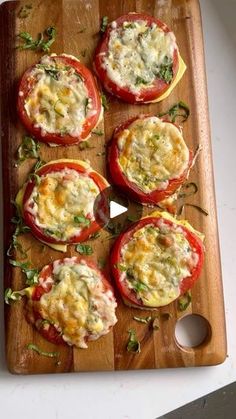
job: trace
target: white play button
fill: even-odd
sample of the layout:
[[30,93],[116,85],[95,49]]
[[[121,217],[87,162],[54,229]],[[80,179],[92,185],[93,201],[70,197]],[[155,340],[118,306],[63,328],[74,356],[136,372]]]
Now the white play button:
[[114,201],[110,201],[110,217],[111,219],[116,217],[126,212],[127,212],[128,208]]

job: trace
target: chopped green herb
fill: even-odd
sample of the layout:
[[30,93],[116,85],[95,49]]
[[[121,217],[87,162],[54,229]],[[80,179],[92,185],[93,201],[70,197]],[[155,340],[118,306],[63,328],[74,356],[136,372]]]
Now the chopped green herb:
[[53,358],[58,358],[60,354],[58,353],[60,352],[47,352],[42,350],[36,345],[32,343],[29,343],[26,347],[27,349],[35,351],[36,353],[42,356]]
[[29,176],[29,179],[35,182],[36,185],[39,185],[40,184],[40,180],[41,180],[40,176],[35,173],[31,173]]
[[16,226],[15,231],[12,237],[11,243],[7,251],[7,256],[12,256],[12,252],[13,250],[17,250],[21,253],[23,257],[26,257],[27,255],[26,251],[24,251],[22,246],[17,239],[20,234],[22,234],[26,233],[30,231],[30,228],[24,224],[23,218],[22,218],[20,210],[17,204],[13,201],[13,205],[15,206],[16,211],[16,215],[11,219],[11,223],[15,224]]
[[135,27],[135,23],[133,22],[129,23],[124,23],[123,26],[124,29],[134,29]]
[[34,173],[35,172],[41,168],[41,167],[45,165],[45,161],[43,161],[39,158],[33,168]]
[[103,258],[98,258],[98,266],[100,269],[104,269],[106,265],[106,260]]
[[181,311],[185,311],[191,302],[191,296],[190,292],[187,292],[181,296],[178,300],[178,310]]
[[40,270],[31,268],[29,262],[24,262],[24,263],[14,260],[10,259],[9,262],[12,266],[17,267],[19,267],[26,276],[26,281],[25,281],[27,285],[33,285],[38,283],[39,271]]
[[5,302],[6,304],[10,304],[12,302],[19,301],[22,297],[23,295],[22,291],[12,291],[12,289],[11,288],[7,288],[5,291],[4,296]]
[[126,347],[128,352],[139,353],[141,352],[140,343],[137,339],[136,335],[136,331],[133,329],[131,329],[128,331],[129,335],[129,339]]
[[105,94],[102,92],[101,95],[101,99],[102,105],[105,111],[107,111],[109,109],[109,105],[108,100]]
[[93,149],[96,147],[91,146],[88,141],[81,141],[78,145],[80,151],[82,151],[86,149]]
[[74,216],[74,222],[78,224],[82,224],[82,225],[87,227],[91,224],[91,220],[87,218],[82,214],[80,215]]
[[49,236],[54,236],[58,238],[62,238],[63,234],[62,232],[58,230],[54,230],[46,228],[45,227],[44,232],[45,234]]
[[166,56],[164,59],[164,62],[158,67],[156,72],[156,76],[163,80],[167,83],[169,84],[172,81],[173,77],[173,64],[171,60]]
[[114,267],[118,269],[118,270],[122,272],[126,272],[127,269],[126,266],[119,263],[115,264]]
[[89,255],[93,254],[93,250],[91,246],[89,245],[81,244],[76,245],[76,248],[75,248],[78,253],[84,255]]
[[69,133],[69,129],[66,127],[64,127],[60,129],[60,135],[63,136],[67,135]]
[[175,122],[177,117],[179,117],[181,118],[181,122],[183,122],[187,120],[190,114],[190,110],[187,104],[186,104],[182,101],[180,101],[172,106],[168,111],[161,113],[158,114],[158,117],[163,117],[161,116],[169,115],[170,119],[171,122]]
[[96,239],[100,237],[100,233],[98,232],[97,232],[93,233],[93,234],[89,236],[89,239]]
[[141,77],[139,76],[137,76],[136,79],[135,83],[136,87],[138,85],[144,84],[145,85],[149,84],[149,81],[147,81]]
[[[36,67],[44,70],[46,74],[51,75],[49,76],[56,80],[59,80],[60,72],[61,69],[55,68],[54,66],[39,64],[37,64]],[[66,70],[66,66],[64,69]]]
[[136,280],[132,282],[132,286],[135,290],[137,292],[147,291],[148,290],[148,286],[140,281]]
[[33,40],[32,36],[27,32],[21,32],[18,36],[24,43],[20,45],[17,46],[18,49],[25,50],[27,49],[41,51],[45,52],[49,52],[50,50],[51,45],[54,43],[56,35],[56,29],[53,27],[49,27],[42,33],[40,33],[37,40]]
[[85,98],[84,104],[84,108],[85,110],[84,109],[85,115],[86,116],[87,115],[89,102],[89,98]]
[[22,6],[18,14],[18,17],[21,19],[27,18],[30,14],[32,7],[32,5],[31,4],[27,4],[23,6]]
[[145,323],[143,324],[148,324],[151,320],[152,319],[151,316],[145,317],[146,318],[135,316],[132,318],[138,322]]
[[107,16],[103,16],[101,20],[100,31],[102,33],[104,33],[106,31],[108,24],[108,18]]
[[100,136],[104,135],[104,132],[101,130],[93,130],[92,133],[96,135]]
[[22,142],[22,143],[18,148],[17,153],[18,161],[17,159],[17,164],[21,164],[24,161],[29,158],[34,158],[38,159],[39,157],[40,144],[33,139],[32,137],[28,136],[24,136]]

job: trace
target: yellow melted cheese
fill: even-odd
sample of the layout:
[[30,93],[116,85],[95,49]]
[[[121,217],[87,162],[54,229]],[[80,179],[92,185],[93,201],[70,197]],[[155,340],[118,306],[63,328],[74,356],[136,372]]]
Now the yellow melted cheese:
[[[198,254],[190,246],[182,230],[178,225],[180,222],[175,226],[168,226],[165,222],[165,218],[160,219],[157,227],[151,224],[144,227],[135,232],[132,238],[123,248],[121,252],[121,256],[122,272],[124,269],[127,273],[123,273],[123,280],[127,281],[128,287],[136,291],[138,296],[146,306],[153,307],[157,307],[167,305],[176,299],[180,294],[180,283],[182,279],[188,277],[193,267],[197,265],[198,261]],[[157,213],[163,215],[164,213]]]
[[59,172],[52,172],[40,177],[40,184],[36,185],[26,205],[27,210],[35,216],[35,222],[40,228],[44,230],[46,234],[60,240],[66,241],[75,235],[79,234],[84,226],[83,222],[77,222],[74,217],[84,217],[92,222],[94,219],[93,208],[94,202],[99,193],[99,189],[93,180],[85,174],[80,174],[74,170],[67,168]]
[[110,328],[118,321],[114,312],[117,305],[114,296],[110,290],[105,290],[100,276],[98,272],[91,268],[83,261],[76,262],[76,258],[64,259],[63,264],[59,261],[54,262],[53,277],[55,283],[49,293],[45,293],[41,298],[39,302],[39,312],[43,318],[53,323],[57,330],[61,332],[63,338],[68,344],[83,348],[87,348],[86,340],[95,340],[108,333]]
[[61,64],[54,60],[55,55],[50,56],[45,56],[41,59],[40,63],[35,66],[31,73],[30,78],[37,80],[25,102],[25,109],[29,117],[37,128],[41,128],[42,135],[49,133],[55,133],[63,135],[68,134],[75,137],[80,135],[86,118],[97,112],[92,109],[91,99],[89,97],[87,89],[83,80],[75,70],[75,69],[62,63]]
[[146,21],[139,20],[135,22],[124,22],[122,27],[118,28],[113,28],[110,33],[109,44],[109,50],[108,54],[103,61],[103,66],[107,71],[109,78],[115,82],[119,87],[128,87],[132,93],[137,94],[142,90],[151,86],[156,78],[160,76],[160,72],[165,65],[172,65],[174,51],[177,47],[174,34],[171,32],[166,33],[154,23],[149,27]]
[[130,182],[135,183],[140,189],[146,193],[152,192],[154,190],[162,190],[168,187],[169,180],[180,177],[188,167],[189,159],[189,151],[185,143],[181,133],[173,124],[167,123],[162,121],[156,117],[149,117],[137,120],[132,123],[128,128],[121,132],[118,138],[119,158],[119,164],[123,172]]

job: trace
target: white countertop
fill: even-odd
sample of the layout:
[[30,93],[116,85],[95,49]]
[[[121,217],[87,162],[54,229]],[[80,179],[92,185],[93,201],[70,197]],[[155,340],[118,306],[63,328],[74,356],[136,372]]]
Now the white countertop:
[[236,0],[225,0],[221,7],[221,0],[201,0],[204,30],[212,138],[217,203],[225,300],[229,356],[224,364],[214,367],[107,373],[92,373],[34,376],[13,376],[8,373],[4,362],[3,321],[3,306],[0,307],[0,414],[1,418],[51,419],[153,419],[216,389],[236,380],[236,306],[235,302],[236,290],[235,266],[236,250],[236,165],[235,160],[236,141],[234,129],[236,117],[235,108],[236,86],[236,30],[234,26],[236,11]]

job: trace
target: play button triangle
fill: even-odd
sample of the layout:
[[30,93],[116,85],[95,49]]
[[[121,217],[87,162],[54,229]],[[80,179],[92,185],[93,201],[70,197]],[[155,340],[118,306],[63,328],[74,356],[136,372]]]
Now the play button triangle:
[[127,212],[128,209],[122,205],[114,201],[110,201],[110,217],[111,219],[116,217],[126,212]]

